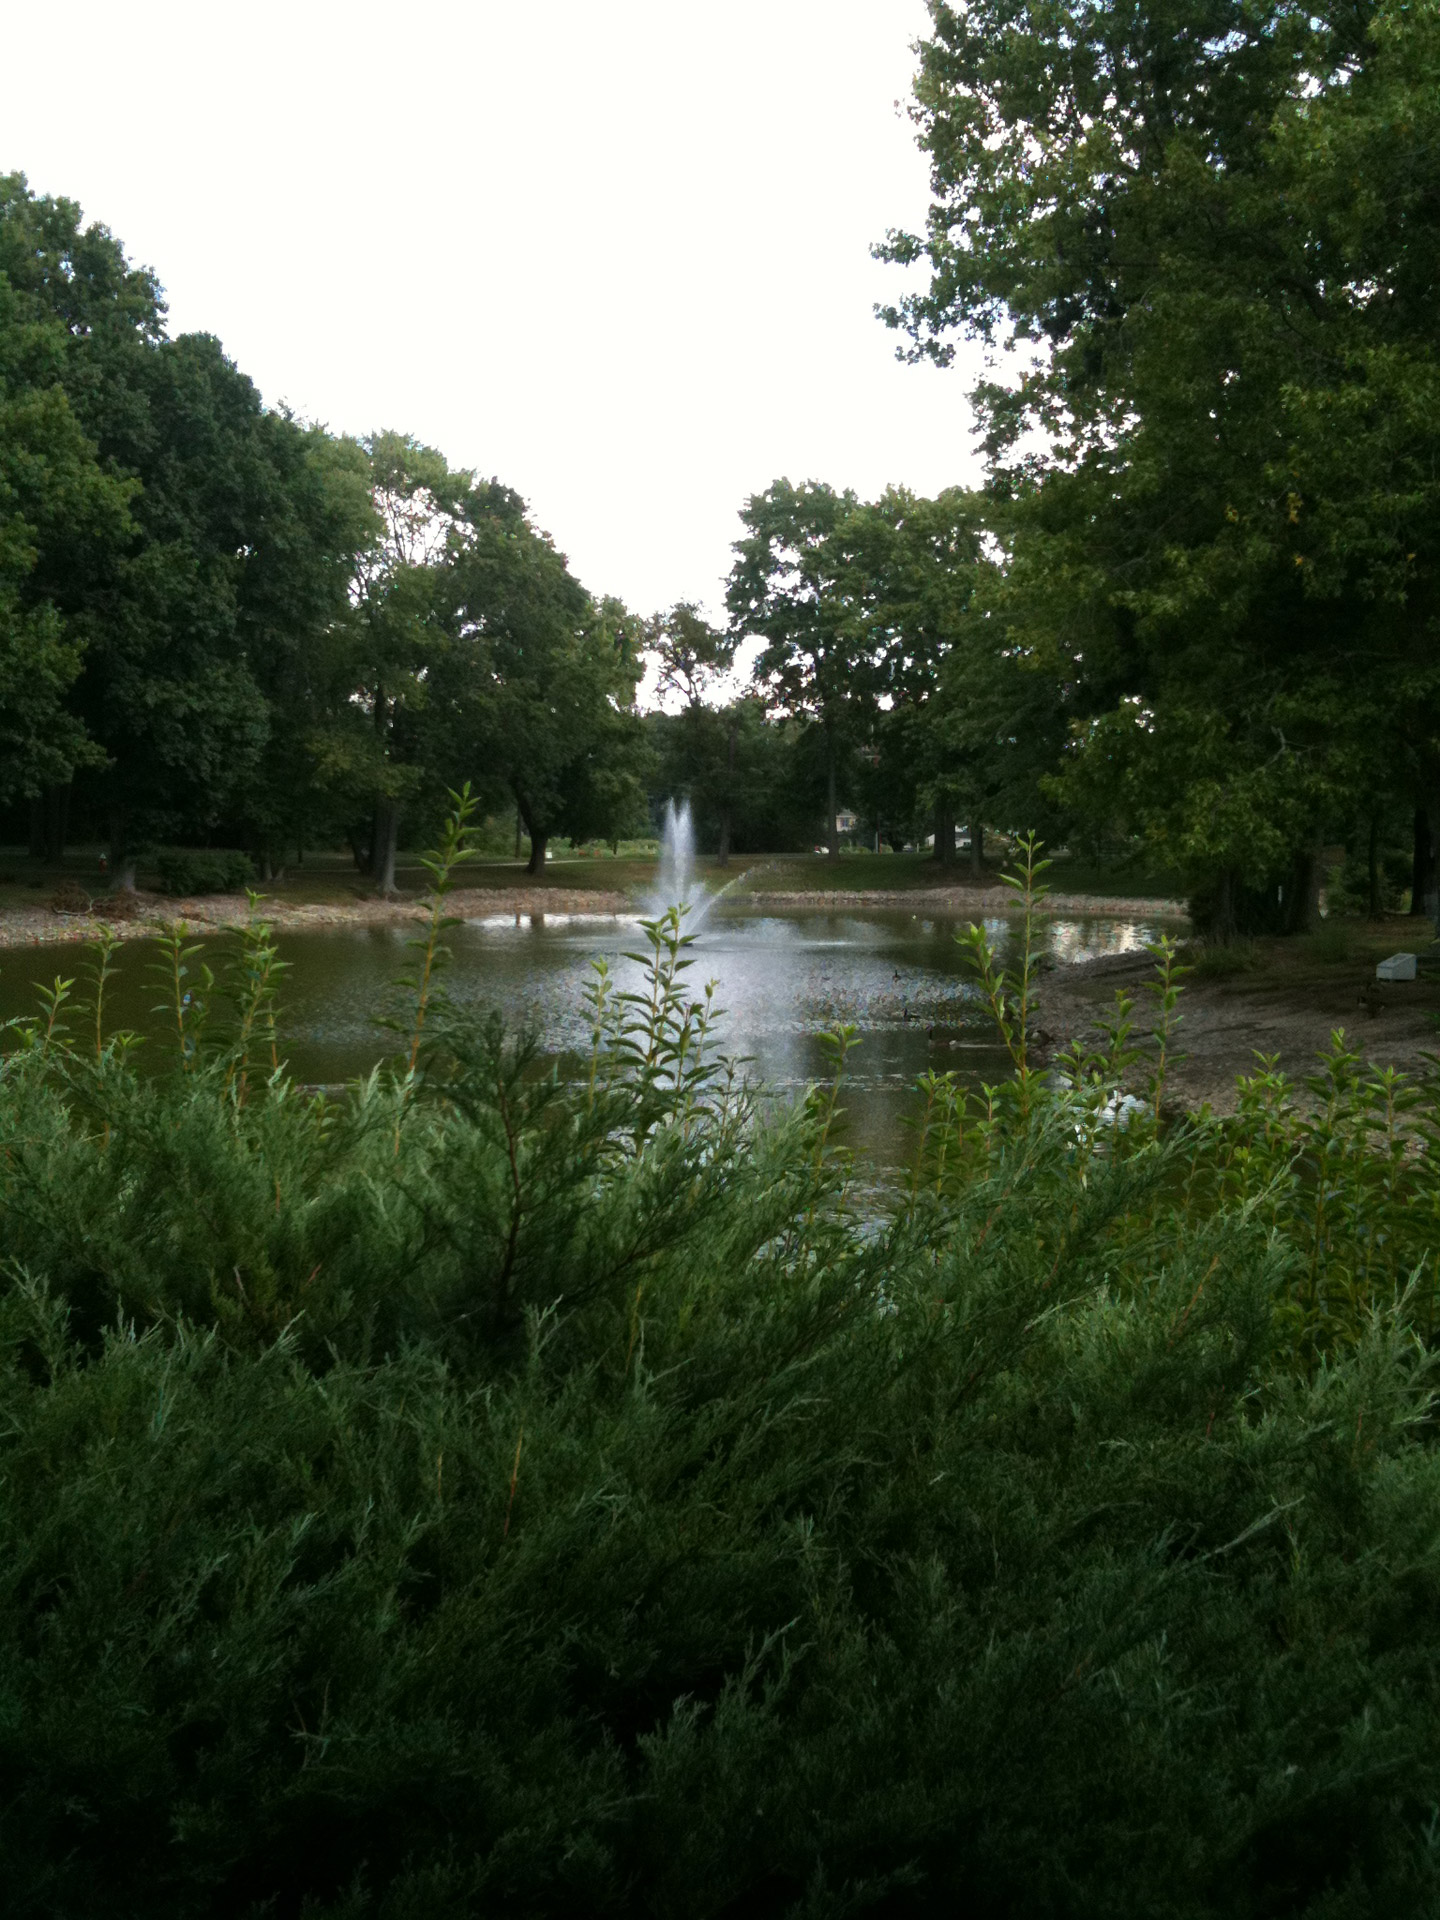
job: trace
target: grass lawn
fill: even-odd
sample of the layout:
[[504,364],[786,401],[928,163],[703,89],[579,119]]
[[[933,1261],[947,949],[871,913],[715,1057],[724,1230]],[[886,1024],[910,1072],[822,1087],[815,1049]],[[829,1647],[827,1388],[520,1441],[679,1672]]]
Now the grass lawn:
[[[738,893],[761,891],[851,891],[902,892],[976,884],[967,856],[962,854],[951,868],[938,867],[930,855],[861,852],[845,853],[837,864],[818,854],[734,855],[727,869],[718,868],[709,856],[696,863],[710,887],[728,884]],[[466,867],[462,883],[467,889],[600,890],[641,899],[653,888],[657,858],[647,847],[623,844],[617,857],[605,850],[558,850],[538,876],[526,873],[524,860],[487,856]],[[73,881],[97,897],[107,890],[99,846],[76,848],[59,865],[32,861],[23,848],[0,848],[0,912],[34,908],[47,902],[60,882]],[[314,852],[260,889],[269,898],[294,904],[337,905],[367,895],[369,888],[346,851]],[[1151,897],[1176,895],[1180,890],[1175,877],[1128,868],[1101,868],[1064,854],[1056,859],[1045,878],[1058,891]],[[395,875],[401,893],[422,893],[426,877],[415,853],[400,853]],[[995,885],[1009,860],[998,848],[979,884]],[[138,877],[141,888],[155,888],[156,876],[142,865]]]
[[[977,879],[964,852],[951,867],[938,866],[930,854],[849,852],[833,863],[824,855],[781,855],[753,859],[736,891],[908,891],[996,884],[1011,864],[1008,852],[998,851],[986,861],[983,877]],[[1176,876],[1147,871],[1134,865],[1105,868],[1064,853],[1055,859],[1042,878],[1055,891],[1146,898],[1183,896],[1183,887]]]
[[[522,859],[480,859],[464,868],[460,883],[468,889],[590,889],[635,894],[644,892],[653,881],[655,862],[653,855],[624,853],[614,858],[607,852],[602,856],[563,854],[547,862],[542,875],[528,875]],[[58,864],[30,860],[23,849],[0,849],[0,912],[35,908],[44,905],[62,882],[72,882],[98,898],[108,886],[99,847],[77,849]],[[370,894],[368,884],[346,851],[310,853],[302,865],[288,865],[281,877],[258,887],[266,898],[293,904],[338,905]],[[403,893],[421,894],[428,879],[415,853],[400,853],[396,866],[397,888]],[[141,889],[156,889],[156,874],[142,863],[136,876]]]

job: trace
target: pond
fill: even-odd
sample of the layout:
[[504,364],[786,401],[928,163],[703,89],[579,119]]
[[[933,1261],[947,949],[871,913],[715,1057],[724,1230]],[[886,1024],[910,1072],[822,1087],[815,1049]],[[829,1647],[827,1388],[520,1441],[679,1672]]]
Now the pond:
[[[827,1070],[820,1034],[840,1021],[856,1025],[860,1040],[847,1069],[845,1132],[852,1148],[885,1166],[905,1159],[915,1082],[926,1069],[952,1070],[971,1085],[1000,1078],[1008,1070],[955,938],[964,920],[903,910],[762,911],[721,903],[696,925],[691,981],[717,980],[721,1047],[749,1060],[749,1070],[770,1095],[795,1096]],[[637,917],[521,914],[475,920],[452,930],[448,990],[458,1003],[498,1009],[511,1023],[532,1025],[564,1068],[588,1043],[583,994],[594,957],[604,955],[623,975],[642,938]],[[404,1008],[391,983],[412,960],[406,944],[413,928],[334,928],[282,936],[281,1028],[290,1072],[307,1083],[338,1085],[370,1069],[394,1044],[376,1016]],[[1137,948],[1164,929],[1160,922],[1098,916],[1048,918],[1039,924],[1043,949],[1057,964]],[[16,950],[0,957],[0,1019],[34,1012],[34,985],[79,972],[83,951],[65,946]],[[151,975],[156,955],[140,942],[118,951],[119,975],[109,990],[106,1022],[156,1034],[164,1025],[153,1009],[162,996]],[[1014,947],[1015,927],[999,919],[985,923],[1002,954]],[[217,969],[230,942],[214,941],[205,955]]]

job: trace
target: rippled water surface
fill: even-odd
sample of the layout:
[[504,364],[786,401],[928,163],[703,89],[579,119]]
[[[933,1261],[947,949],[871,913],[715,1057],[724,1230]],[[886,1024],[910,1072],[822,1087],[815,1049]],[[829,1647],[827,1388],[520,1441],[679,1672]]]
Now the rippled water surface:
[[[955,937],[960,921],[902,911],[760,911],[723,907],[698,922],[691,980],[717,980],[723,1046],[750,1059],[750,1070],[772,1095],[795,1094],[826,1070],[819,1034],[837,1022],[854,1023],[862,1041],[850,1060],[846,1106],[850,1145],[886,1164],[904,1159],[915,1079],[929,1067],[953,1070],[969,1081],[996,1080],[1007,1070],[971,985]],[[604,955],[623,977],[643,936],[635,918],[513,914],[468,923],[449,934],[454,959],[446,984],[457,1002],[497,1008],[511,1021],[533,1025],[561,1059],[587,1043],[583,995],[594,957]],[[290,1070],[305,1082],[338,1083],[370,1069],[393,1044],[375,1018],[403,1007],[390,984],[409,962],[406,929],[337,929],[284,936],[283,1031]],[[1045,951],[1059,963],[1138,947],[1162,929],[1154,923],[1098,916],[1047,919],[1039,930]],[[32,1010],[34,982],[75,973],[82,954],[73,947],[12,952],[0,964],[0,1018]],[[114,1022],[157,1034],[157,988],[145,977],[154,955],[133,943],[119,951],[120,978],[113,989]],[[1014,939],[1013,926],[997,919],[986,924],[1003,951]],[[218,966],[224,942],[212,942],[205,957]]]

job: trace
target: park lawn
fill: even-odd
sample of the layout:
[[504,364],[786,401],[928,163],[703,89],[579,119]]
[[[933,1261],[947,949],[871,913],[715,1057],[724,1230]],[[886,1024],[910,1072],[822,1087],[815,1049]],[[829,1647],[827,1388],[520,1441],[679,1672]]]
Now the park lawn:
[[[900,892],[997,886],[1010,864],[1008,850],[998,850],[986,860],[983,875],[977,877],[965,852],[950,866],[938,865],[930,853],[844,853],[837,863],[823,854],[781,855],[755,859],[737,885],[738,892],[833,891]],[[1056,857],[1042,879],[1057,892],[1154,899],[1183,897],[1183,887],[1177,876],[1146,869],[1134,863],[1107,867],[1064,853]]]
[[[696,861],[699,876],[712,891],[725,886],[740,895],[757,892],[858,892],[901,893],[942,888],[963,890],[978,884],[966,854],[949,867],[939,867],[928,853],[846,852],[837,863],[820,854],[736,854],[723,869],[708,855]],[[557,849],[540,874],[529,874],[523,859],[483,857],[464,867],[461,885],[472,891],[599,891],[623,894],[640,903],[653,894],[658,859],[644,844],[623,843],[617,856],[605,848]],[[99,847],[80,847],[59,863],[32,862],[23,848],[0,849],[0,912],[32,910],[46,903],[62,882],[74,882],[98,899],[108,887]],[[337,906],[370,895],[370,888],[346,850],[315,851],[258,888],[266,898],[289,905]],[[1057,891],[1137,898],[1178,897],[1182,889],[1175,877],[1127,867],[1103,867],[1061,854],[1045,876]],[[422,894],[427,878],[416,854],[404,851],[397,857],[396,880],[401,894]],[[978,885],[995,886],[1008,859],[998,848]],[[143,890],[154,890],[157,877],[142,866],[137,877]]]
[[[547,862],[542,874],[529,875],[523,860],[483,858],[463,868],[459,883],[467,890],[526,891],[592,890],[641,897],[654,885],[655,856],[624,852],[613,858],[607,849],[603,855],[563,853]],[[0,913],[30,910],[46,905],[61,884],[74,883],[98,900],[108,887],[98,848],[81,848],[58,863],[32,862],[22,849],[0,849]],[[264,898],[288,905],[341,906],[373,892],[346,850],[309,853],[303,865],[288,865],[280,877],[256,886]],[[402,852],[397,859],[396,878],[399,893],[420,895],[428,880],[417,854]],[[156,890],[156,875],[142,864],[136,877],[142,891]]]

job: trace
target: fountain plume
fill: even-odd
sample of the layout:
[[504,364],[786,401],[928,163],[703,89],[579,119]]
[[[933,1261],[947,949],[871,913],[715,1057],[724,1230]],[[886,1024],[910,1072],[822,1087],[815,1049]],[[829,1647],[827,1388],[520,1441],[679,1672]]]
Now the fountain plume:
[[658,911],[691,904],[695,864],[695,838],[689,799],[682,799],[678,807],[672,798],[666,804],[662,829],[655,904]]

